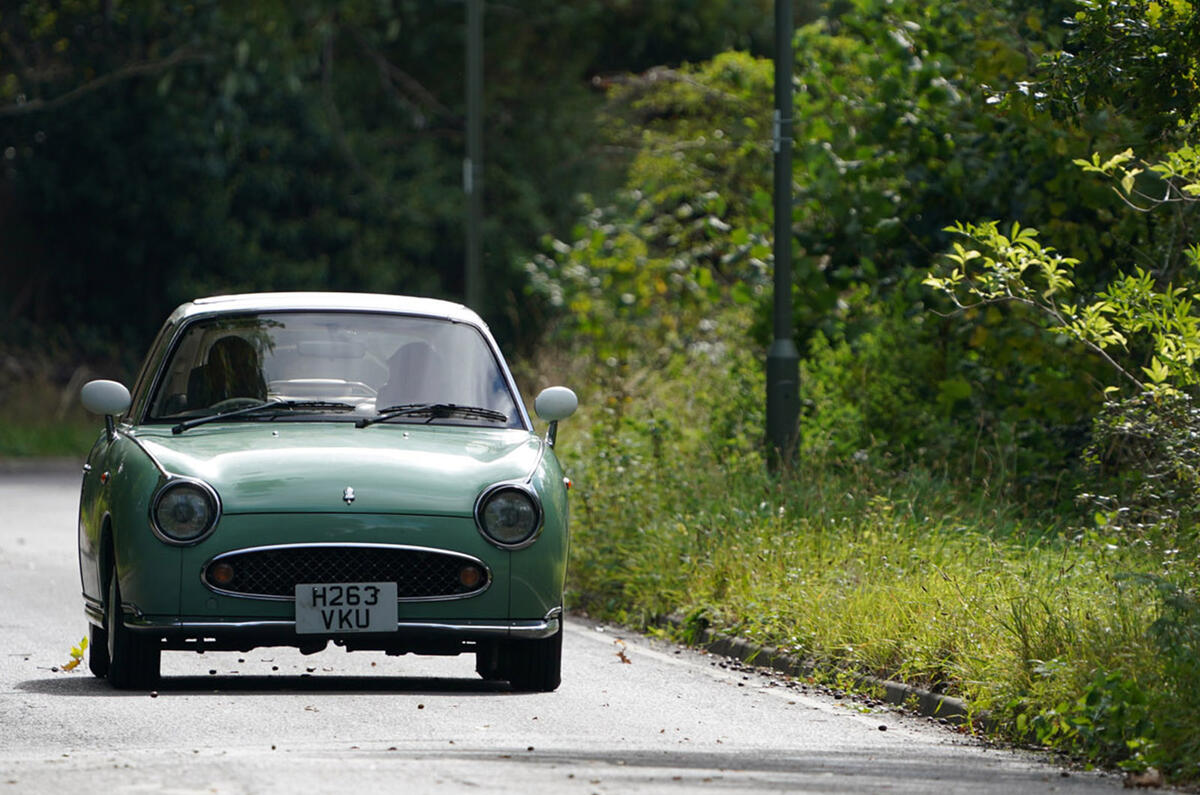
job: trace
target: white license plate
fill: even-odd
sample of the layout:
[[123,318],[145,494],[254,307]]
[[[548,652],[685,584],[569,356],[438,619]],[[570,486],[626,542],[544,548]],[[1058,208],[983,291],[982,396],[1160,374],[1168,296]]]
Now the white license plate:
[[397,604],[397,586],[395,582],[374,582],[370,583],[340,583],[296,584],[295,590],[296,630],[297,634],[315,634],[381,632],[394,632],[397,628],[398,613]]

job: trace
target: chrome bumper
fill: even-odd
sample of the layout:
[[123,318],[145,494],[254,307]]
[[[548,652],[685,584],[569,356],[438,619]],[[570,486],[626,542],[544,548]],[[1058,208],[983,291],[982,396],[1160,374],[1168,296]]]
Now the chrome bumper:
[[[540,619],[519,620],[399,621],[394,632],[317,635],[296,634],[294,620],[282,619],[260,620],[194,620],[148,616],[133,608],[124,615],[124,625],[132,631],[160,635],[167,643],[167,648],[208,647],[210,641],[222,641],[231,648],[250,648],[261,645],[302,647],[325,643],[329,640],[351,641],[356,645],[378,641],[384,644],[423,640],[446,643],[498,640],[538,640],[554,636],[561,628],[562,608],[557,606]],[[102,627],[104,620],[103,610],[98,602],[85,596],[85,613],[91,623]]]
[[[555,611],[542,620],[445,622],[423,621],[399,621],[395,632],[402,635],[441,636],[466,640],[481,639],[542,639],[554,635],[560,628],[560,611]],[[192,636],[268,633],[277,635],[290,633],[299,639],[318,638],[323,636],[296,635],[294,620],[212,621],[194,621],[125,616],[125,626],[132,631]],[[332,633],[329,637],[341,637]]]

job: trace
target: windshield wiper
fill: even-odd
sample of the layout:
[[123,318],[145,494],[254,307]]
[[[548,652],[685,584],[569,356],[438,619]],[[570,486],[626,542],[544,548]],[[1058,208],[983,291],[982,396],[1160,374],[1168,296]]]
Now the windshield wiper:
[[177,435],[190,428],[211,422],[238,416],[248,415],[268,410],[284,409],[291,410],[342,411],[352,410],[356,407],[349,404],[340,402],[315,400],[274,400],[265,403],[240,409],[197,418],[182,422],[172,427],[172,433]]
[[499,422],[507,422],[508,416],[501,412],[481,407],[465,406],[447,403],[415,403],[391,406],[383,409],[373,417],[366,417],[356,420],[355,425],[359,429],[375,423],[402,416],[414,416],[428,413],[430,417],[426,424],[436,419],[441,419],[456,415],[479,418]]

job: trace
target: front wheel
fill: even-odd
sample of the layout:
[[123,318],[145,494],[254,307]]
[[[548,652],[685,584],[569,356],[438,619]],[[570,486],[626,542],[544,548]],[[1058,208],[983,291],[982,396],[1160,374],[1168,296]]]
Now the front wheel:
[[109,656],[107,634],[103,627],[89,623],[88,630],[88,665],[91,672],[96,678],[104,678],[108,675],[109,667]]
[[558,631],[551,637],[539,640],[507,641],[501,649],[502,671],[514,690],[524,692],[551,692],[558,688],[561,682],[561,667],[563,630],[561,622]]
[[162,651],[155,636],[140,636],[125,627],[120,591],[115,564],[110,576],[105,616],[108,657],[107,677],[110,684],[116,689],[135,689],[151,687],[158,679]]

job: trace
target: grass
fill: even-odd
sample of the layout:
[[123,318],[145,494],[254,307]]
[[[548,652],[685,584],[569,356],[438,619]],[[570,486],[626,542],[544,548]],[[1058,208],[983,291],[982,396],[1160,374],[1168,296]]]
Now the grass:
[[0,458],[69,457],[83,459],[95,441],[103,423],[103,419],[89,414],[79,406],[76,394],[77,385],[73,383],[66,386],[56,385],[41,376],[27,379],[3,392],[0,401]]
[[1173,538],[1169,557],[1149,538],[1109,538],[1102,528],[1072,527],[1073,519],[1039,514],[1006,501],[1004,494],[918,470],[882,471],[863,463],[809,460],[784,476],[768,476],[755,444],[762,411],[750,403],[759,392],[738,375],[741,365],[690,360],[671,367],[621,374],[604,365],[576,374],[577,382],[598,385],[560,433],[560,452],[575,483],[570,599],[592,615],[643,627],[669,612],[704,617],[715,627],[805,656],[832,673],[855,670],[963,697],[976,712],[988,710],[1008,739],[1060,748],[1092,762],[1137,770],[1154,765],[1179,782],[1200,780],[1200,748],[1192,725],[1200,704],[1200,611],[1193,592],[1199,549],[1194,533]]

